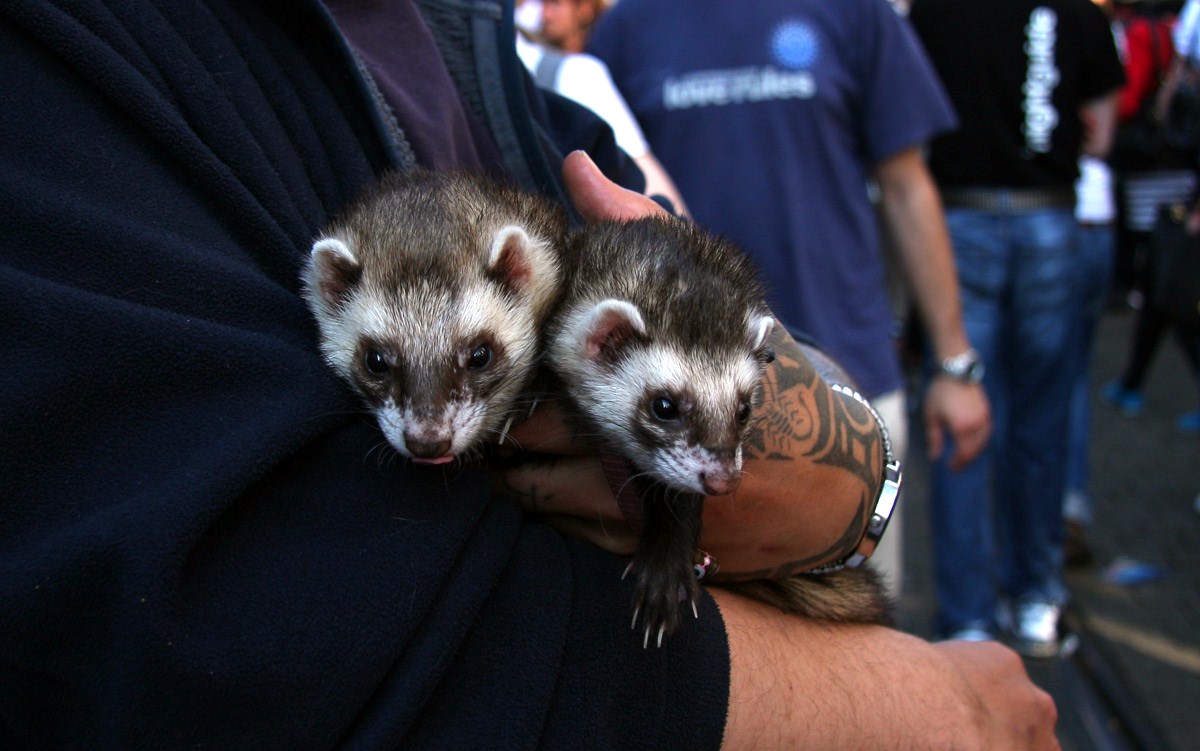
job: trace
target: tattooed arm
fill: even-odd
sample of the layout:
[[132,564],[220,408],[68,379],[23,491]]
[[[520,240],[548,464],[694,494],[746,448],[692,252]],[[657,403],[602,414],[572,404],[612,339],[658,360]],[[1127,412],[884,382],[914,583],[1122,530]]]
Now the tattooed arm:
[[[767,369],[756,425],[746,446],[743,479],[734,494],[706,499],[701,547],[712,554],[721,565],[716,581],[781,578],[842,558],[854,550],[862,536],[871,507],[883,480],[883,451],[880,431],[869,412],[859,403],[830,389],[828,383],[850,383],[838,367],[819,351],[800,345],[778,326],[773,334],[776,359]],[[496,492],[515,498],[565,533],[588,540],[618,554],[632,555],[637,539],[623,517],[593,447],[575,437],[552,402],[541,406],[530,420],[513,430],[513,437],[523,450],[542,456],[542,461],[517,465],[496,477]]]
[[[754,433],[746,449],[743,479],[735,493],[706,500],[701,546],[717,558],[725,581],[782,577],[842,558],[856,548],[865,528],[869,510],[883,480],[882,437],[870,414],[859,403],[828,388],[828,381],[849,384],[849,380],[829,358],[812,348],[803,348],[778,325],[773,336],[777,359],[768,367]],[[510,445],[546,458],[544,462],[518,465],[496,476],[495,492],[518,499],[529,510],[540,513],[563,532],[624,555],[632,554],[638,541],[620,511],[593,447],[573,436],[553,403],[541,405],[531,419],[514,429]],[[608,189],[607,182],[583,154],[571,154],[564,175],[581,214],[589,221],[633,218],[662,210],[643,196]]]
[[883,479],[882,435],[871,414],[859,403],[830,389],[828,383],[853,384],[839,366],[818,350],[798,343],[776,326],[774,345],[777,357],[765,376],[763,403],[745,452],[744,478],[736,494],[709,498],[705,505],[703,546],[720,561],[719,579],[730,581],[760,578],[782,578],[844,557],[857,546]]

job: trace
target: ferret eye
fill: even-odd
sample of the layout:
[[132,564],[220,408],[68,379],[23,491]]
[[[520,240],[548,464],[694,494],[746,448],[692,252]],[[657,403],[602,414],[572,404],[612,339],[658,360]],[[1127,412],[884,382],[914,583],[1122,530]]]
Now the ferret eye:
[[739,407],[737,415],[737,420],[740,425],[744,425],[747,424],[752,414],[752,405],[748,402],[742,402]]
[[678,407],[676,403],[670,396],[664,394],[656,397],[651,401],[650,408],[651,414],[657,419],[663,421],[671,421],[678,420],[680,415]]
[[492,349],[486,344],[480,344],[472,351],[467,364],[468,368],[474,370],[479,370],[485,368],[491,363],[492,357]]
[[378,349],[367,349],[364,355],[364,365],[367,371],[373,375],[378,376],[385,375],[389,369],[389,365],[383,354]]

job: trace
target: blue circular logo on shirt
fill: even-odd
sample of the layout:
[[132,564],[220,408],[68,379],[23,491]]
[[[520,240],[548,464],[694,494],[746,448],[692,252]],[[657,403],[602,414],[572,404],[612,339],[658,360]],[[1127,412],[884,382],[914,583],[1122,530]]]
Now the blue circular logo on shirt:
[[792,20],[780,24],[772,34],[771,43],[771,51],[774,58],[782,67],[790,69],[803,69],[811,67],[818,57],[819,49],[819,40],[817,34],[808,23]]

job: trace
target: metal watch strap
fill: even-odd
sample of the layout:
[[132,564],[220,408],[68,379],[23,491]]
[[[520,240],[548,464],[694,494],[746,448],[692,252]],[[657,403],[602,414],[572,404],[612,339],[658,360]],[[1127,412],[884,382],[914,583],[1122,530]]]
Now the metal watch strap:
[[985,367],[979,352],[973,348],[969,348],[963,352],[955,356],[943,359],[938,365],[938,372],[963,383],[976,384],[981,383],[985,372]]
[[803,572],[807,574],[824,574],[847,568],[856,568],[866,561],[875,550],[887,527],[898,499],[902,480],[901,463],[895,458],[886,424],[870,403],[855,390],[839,384],[830,384],[832,390],[855,400],[869,412],[879,427],[883,445],[885,462],[883,482],[863,535],[854,551],[838,561]]

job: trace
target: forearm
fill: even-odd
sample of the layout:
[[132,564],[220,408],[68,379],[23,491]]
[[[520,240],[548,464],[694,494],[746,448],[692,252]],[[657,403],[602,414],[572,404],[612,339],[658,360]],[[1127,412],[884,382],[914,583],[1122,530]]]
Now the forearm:
[[[960,292],[951,244],[938,192],[919,152],[914,148],[883,162],[877,170],[881,191],[884,217],[895,242],[929,339],[933,357],[940,361],[962,354],[971,347],[963,325]],[[984,392],[978,384],[941,377],[931,379],[923,410],[928,449],[931,457],[940,456],[944,442],[943,430],[954,438],[954,453],[950,459],[952,468],[958,469],[977,456],[986,444],[991,431],[990,412]]]
[[689,213],[682,195],[666,170],[651,152],[647,152],[634,160],[642,171],[646,181],[645,194],[649,196],[662,195],[671,201],[676,214],[680,216],[687,217]]
[[935,356],[942,359],[963,353],[970,345],[963,328],[959,288],[950,239],[945,223],[940,196],[919,152],[914,148],[886,160],[877,170],[881,195],[882,211],[888,232],[898,251],[899,257]]
[[1081,154],[1101,159],[1106,158],[1112,146],[1116,127],[1118,90],[1107,95],[1088,102],[1081,107],[1080,116],[1085,125],[1084,132],[1084,140],[1081,146]]
[[[778,326],[772,337],[777,359],[769,366],[757,423],[746,446],[743,480],[734,495],[710,497],[705,504],[703,548],[718,558],[722,579],[779,578],[842,558],[854,550],[860,540],[883,477],[883,450],[880,429],[868,411],[849,397],[834,392],[801,347]],[[822,370],[837,373],[841,370],[831,363]]]
[[730,651],[730,695],[723,749],[893,749],[1058,748],[1053,733],[1056,714],[1052,700],[1029,681],[1017,656],[998,644],[933,645],[897,631],[874,626],[829,625],[787,615],[727,591],[711,590],[725,621]]

